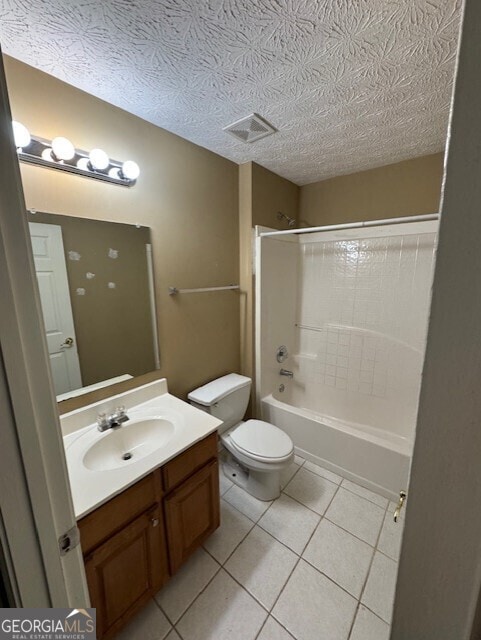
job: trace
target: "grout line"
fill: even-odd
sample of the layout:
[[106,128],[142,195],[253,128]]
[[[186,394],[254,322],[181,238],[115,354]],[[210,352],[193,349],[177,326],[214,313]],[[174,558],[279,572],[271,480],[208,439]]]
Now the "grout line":
[[[282,491],[283,494],[290,499],[294,501],[306,509],[313,513],[319,517],[323,518],[323,514],[321,514],[303,503],[298,499],[292,496],[284,491]],[[338,488],[336,484],[336,490],[334,496],[337,492],[337,488]],[[327,507],[324,513],[326,512],[328,507]],[[330,507],[330,502],[329,505]]]
[[293,477],[286,486],[286,489],[288,486],[292,481],[297,473],[302,469],[316,478],[319,478],[339,488],[340,484],[340,483],[333,482],[333,481],[318,474],[303,466],[297,470]]
[[266,624],[268,619],[269,619],[269,613],[268,615],[264,621],[259,631],[256,635],[254,640],[257,640],[262,632],[262,631]]
[[338,485],[331,499],[324,512],[324,514],[320,515],[320,519],[313,531],[302,551],[300,555],[301,558],[314,535],[323,519],[325,514],[331,505],[335,498],[339,490],[339,485]]
[[[166,618],[173,628],[174,624],[174,623],[161,606],[157,601],[155,596],[153,596],[152,599],[158,608]],[[161,590],[165,587],[161,587],[161,589],[159,590]]]
[[385,620],[368,606],[365,603],[359,602],[359,606],[361,606],[365,608],[366,609],[379,620],[385,624],[390,628],[391,624]]
[[288,576],[283,586],[273,604],[270,611],[270,615],[283,626],[280,622],[272,613],[276,605],[284,591],[294,572],[301,560],[301,556],[298,556],[298,558],[296,562]]
[[358,600],[354,615],[347,638],[347,640],[350,640],[351,638],[357,616],[361,606],[361,604],[360,600]]
[[217,565],[218,565],[214,573],[203,588],[199,592],[195,597],[187,606],[185,610],[181,613],[176,622],[173,622],[166,612],[162,607],[157,601],[154,596],[153,598],[159,608],[174,628],[175,627],[197,598],[207,587],[212,581],[222,568],[218,561],[213,558]]
[[[390,500],[384,497],[386,496],[382,496],[379,494],[375,494],[380,496],[378,497],[384,498],[387,502],[388,503],[382,506],[372,500],[353,491],[341,483],[339,487],[351,494],[376,506],[382,510],[386,510],[386,509],[389,505]],[[343,481],[345,480],[344,478]],[[365,487],[360,487],[363,488]]]
[[[285,485],[284,487],[281,487],[281,493],[283,492],[285,488],[289,485],[301,469],[303,468],[305,460],[301,465],[297,465],[298,467],[295,471],[294,473]],[[298,464],[296,463],[294,462],[294,464]]]
[[377,536],[376,542],[369,565],[359,596],[355,614],[351,624],[351,627],[348,636],[348,640],[350,639],[354,628],[355,623],[360,607],[362,603],[362,599],[371,571],[377,547],[383,528],[387,510],[388,510],[389,502],[385,508],[384,515],[380,529]]
[[257,523],[237,509],[234,505],[231,505],[228,501],[227,504],[234,509],[248,520],[252,525],[246,533],[236,545],[223,562],[221,562],[217,559],[215,557],[206,547],[202,546],[202,548],[219,564],[222,568],[230,558],[256,525]]
[[356,610],[356,616],[354,617],[348,637],[348,640],[350,639],[353,630],[356,617],[358,612],[361,605],[365,606],[362,600],[365,590],[368,581],[370,576],[375,556],[376,556],[377,548],[382,532],[384,525],[385,520],[389,507],[389,502],[385,508],[383,520],[377,537],[376,542],[369,567],[359,596],[358,602],[358,606]]
[[[306,544],[301,552],[298,557],[298,559],[289,575],[282,588],[279,594],[273,604],[271,608],[271,612],[273,611],[276,605],[284,591],[292,576],[299,563],[303,560],[302,555],[310,542],[317,529],[319,525],[322,520],[322,515],[318,523],[312,532]],[[330,505],[336,494],[339,487],[339,484],[329,504]],[[271,613],[272,617],[282,626],[283,626],[281,622]]]
[[222,570],[222,566],[219,566],[215,573],[201,590],[195,597],[189,605],[181,615],[175,624],[173,625],[177,632],[182,637],[179,631],[176,627],[181,621],[186,614],[187,614],[194,604],[209,586],[220,572]]
[[[226,494],[224,494],[223,499],[231,506],[244,516],[250,520],[257,524],[258,522],[268,510],[272,504],[276,500],[270,501],[266,501],[265,503],[269,502],[269,503],[265,509],[255,521],[252,516],[248,515],[233,503],[228,500],[228,499],[224,497],[229,492],[226,492]],[[237,487],[246,493],[248,496],[247,492],[240,487]]]
[[[371,547],[374,551],[376,548],[375,544],[372,544],[361,538],[357,535],[355,534],[351,531],[340,525],[326,516],[324,516],[324,520],[325,519],[329,522],[337,527],[343,531],[349,534],[358,540]],[[382,522],[380,529],[381,532],[383,524]]]
[[[340,484],[341,487],[345,490],[356,496],[365,500],[377,506],[382,509],[386,509],[386,505],[382,506],[372,500],[353,491],[348,487],[343,484],[344,480],[346,480],[347,479],[343,479],[343,480]],[[375,493],[375,492],[371,492],[387,501],[387,502],[389,506],[389,499],[384,496]],[[367,491],[370,491],[359,485],[357,486],[359,486]],[[352,481],[348,481],[355,485],[357,483],[352,483]]]
[[[246,533],[223,562],[219,562],[204,546],[203,550],[217,563],[218,567],[213,575],[203,588],[196,596],[181,615],[174,625],[155,598],[153,600],[182,639],[182,636],[176,626],[183,618],[201,595],[205,591],[220,572],[222,570],[265,611],[267,615],[256,637],[259,637],[270,616],[295,640],[294,637],[272,613],[276,605],[298,565],[302,560],[311,567],[350,596],[355,599],[353,595],[327,575],[302,557],[311,540],[325,516],[319,514],[283,491],[280,492],[293,500],[319,517],[319,521],[310,536],[300,553],[296,552],[263,528],[259,522],[277,500],[273,501],[256,522],[237,508],[227,500],[225,502],[248,520],[252,525]],[[274,540],[286,548],[297,557],[296,561],[276,599],[270,609],[263,604],[224,567],[232,556],[253,530],[255,526],[259,526],[262,530]],[[337,524],[333,522],[331,523],[373,548],[373,552],[369,568],[366,575],[361,593],[357,601],[357,607],[352,622],[349,637],[351,636],[355,620],[361,604],[379,619],[386,623],[381,617],[360,601],[362,597],[369,577],[376,552],[378,552],[395,563],[395,560],[378,549],[378,545],[390,504],[389,500],[384,510],[384,517],[374,547]],[[321,478],[334,485],[336,489],[324,512],[326,514],[340,488],[350,491],[346,487],[342,487],[342,483],[336,484],[326,478],[310,471],[311,474]],[[382,509],[379,505],[351,491],[350,493]],[[286,486],[292,481],[304,464],[305,459],[290,479]],[[229,488],[224,495],[233,487]]]
[[279,622],[274,616],[269,613],[261,628],[256,636],[254,640],[258,640],[262,632],[262,631],[266,625],[269,618],[272,618],[286,633],[292,640],[297,640],[286,628],[286,627]]

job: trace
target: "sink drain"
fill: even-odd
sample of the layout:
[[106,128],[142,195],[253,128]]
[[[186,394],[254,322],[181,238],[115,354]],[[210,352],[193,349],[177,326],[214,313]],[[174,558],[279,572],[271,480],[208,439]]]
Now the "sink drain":
[[122,455],[122,460],[127,461],[131,459],[133,455],[131,452],[128,452]]

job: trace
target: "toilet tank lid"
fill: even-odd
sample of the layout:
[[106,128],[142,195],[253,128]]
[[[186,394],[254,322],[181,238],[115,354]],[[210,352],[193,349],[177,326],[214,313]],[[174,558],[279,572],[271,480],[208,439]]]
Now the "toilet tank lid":
[[210,382],[192,391],[188,395],[188,399],[204,406],[211,406],[232,392],[247,386],[251,385],[251,379],[242,375],[231,373]]

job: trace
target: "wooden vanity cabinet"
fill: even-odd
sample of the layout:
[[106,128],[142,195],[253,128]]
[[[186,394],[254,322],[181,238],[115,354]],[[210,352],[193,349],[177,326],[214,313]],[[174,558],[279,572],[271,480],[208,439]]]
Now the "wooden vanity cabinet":
[[220,524],[218,465],[217,461],[213,461],[179,485],[180,486],[165,498],[165,514],[166,520],[169,562],[172,575],[176,572],[184,562]]
[[167,541],[170,569],[172,574],[176,572],[184,561],[191,555],[220,524],[220,507],[217,450],[217,433],[201,441],[172,460],[162,468],[163,486],[165,493],[164,506],[167,534]]
[[219,525],[219,496],[217,446],[217,434],[210,435],[80,520],[78,524],[79,528],[91,603],[97,610],[97,636],[99,640],[113,637],[148,600],[152,597]]
[[165,559],[165,542],[161,507],[157,506],[138,517],[118,533],[111,537],[85,558],[86,575],[92,604],[97,610],[97,638],[112,637],[163,585],[169,577]]

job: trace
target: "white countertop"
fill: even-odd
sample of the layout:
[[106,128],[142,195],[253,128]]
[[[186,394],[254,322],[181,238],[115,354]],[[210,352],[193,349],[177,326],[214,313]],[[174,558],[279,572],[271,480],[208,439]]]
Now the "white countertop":
[[[61,417],[61,422],[64,433],[64,443],[76,519],[81,518],[118,494],[199,441],[215,431],[223,423],[211,415],[192,406],[168,393],[166,382],[163,380],[135,390],[89,406]],[[92,423],[93,416],[104,410],[111,410],[114,401],[115,405],[125,404],[127,413],[132,420],[150,416],[160,416],[172,422],[175,427],[174,435],[162,446],[142,458],[125,461],[119,468],[105,470],[91,470],[84,465],[84,456],[93,444],[109,436],[110,429],[102,433],[98,431],[96,422]],[[135,398],[140,399],[153,394],[158,394],[148,400],[132,406],[127,403]],[[119,429],[128,429],[128,422]]]

